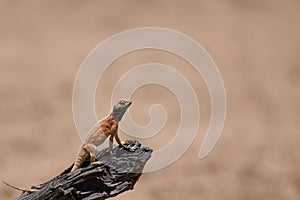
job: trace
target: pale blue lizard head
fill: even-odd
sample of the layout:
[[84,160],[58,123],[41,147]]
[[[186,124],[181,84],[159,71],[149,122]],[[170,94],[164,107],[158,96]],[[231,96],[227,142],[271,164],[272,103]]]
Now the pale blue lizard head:
[[129,107],[132,103],[131,101],[127,100],[120,100],[113,108],[113,115],[117,122],[121,121],[122,118],[125,113]]

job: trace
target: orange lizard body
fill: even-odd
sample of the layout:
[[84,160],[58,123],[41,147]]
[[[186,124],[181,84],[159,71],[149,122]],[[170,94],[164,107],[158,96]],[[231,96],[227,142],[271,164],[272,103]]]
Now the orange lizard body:
[[[126,111],[133,102],[125,100],[121,100],[114,106],[113,110],[110,115],[96,123],[96,125],[89,131],[88,135],[85,140],[81,146],[80,150],[71,171],[78,169],[87,158],[90,157],[90,162],[95,164],[95,160],[97,151],[97,147],[100,145],[109,137],[109,144],[111,151],[113,146],[113,139],[115,138],[117,142],[120,146],[123,146],[118,135],[118,125]],[[100,162],[96,162],[99,164]]]

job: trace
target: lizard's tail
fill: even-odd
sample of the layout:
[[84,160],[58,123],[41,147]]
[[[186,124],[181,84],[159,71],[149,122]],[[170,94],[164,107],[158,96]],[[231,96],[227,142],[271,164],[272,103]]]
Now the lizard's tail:
[[73,167],[71,171],[72,172],[77,169],[81,167],[82,163],[86,160],[89,155],[89,154],[86,150],[86,149],[82,147],[79,152],[77,157],[74,163]]
[[31,189],[26,189],[18,187],[11,185],[4,181],[2,181],[4,184],[14,189],[25,192],[29,192],[30,193],[38,191],[39,190]]

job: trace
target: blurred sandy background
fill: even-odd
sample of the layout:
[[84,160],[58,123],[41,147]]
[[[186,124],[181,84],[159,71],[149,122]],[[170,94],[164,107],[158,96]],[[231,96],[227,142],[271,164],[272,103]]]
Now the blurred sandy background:
[[[110,96],[115,83],[121,75],[134,66],[149,62],[156,62],[170,65],[184,74],[190,81],[200,101],[201,113],[201,123],[199,133],[191,148],[175,163],[169,167],[154,173],[143,175],[133,191],[127,192],[113,199],[126,199],[163,200],[168,199],[215,200],[226,199],[237,200],[260,199],[285,200],[300,199],[300,137],[299,133],[300,105],[300,63],[299,59],[300,45],[300,2],[295,0],[262,0],[198,1],[143,1],[139,0],[127,1],[53,1],[1,1],[0,6],[0,151],[0,179],[25,188],[41,183],[58,174],[72,163],[81,144],[75,129],[72,116],[72,86],[78,69],[83,60],[96,45],[110,36],[128,29],[147,26],[156,26],[174,29],[189,35],[204,46],[217,64],[223,77],[227,93],[228,103],[227,119],[221,138],[212,153],[205,160],[198,160],[198,152],[210,119],[209,98],[204,82],[188,63],[170,53],[148,50],[132,53],[121,58],[108,69],[98,88],[96,100],[97,115],[100,119],[110,111]],[[173,138],[178,127],[180,112],[177,101],[171,93],[162,87],[149,86],[141,88],[133,97],[134,104],[129,112],[140,125],[150,122],[146,112],[151,104],[162,103],[168,111],[168,118],[166,126],[159,135],[148,140],[141,140],[142,144],[157,149]],[[0,184],[0,199],[11,199],[20,193]],[[130,138],[122,132],[120,138],[125,139]]]

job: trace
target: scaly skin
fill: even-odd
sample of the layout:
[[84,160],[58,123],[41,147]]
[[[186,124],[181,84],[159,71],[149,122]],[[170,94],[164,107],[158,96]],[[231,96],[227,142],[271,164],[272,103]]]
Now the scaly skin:
[[117,142],[120,146],[123,146],[118,135],[118,125],[126,111],[128,109],[132,102],[127,100],[120,100],[114,107],[112,112],[105,118],[101,120],[90,130],[88,135],[85,140],[81,146],[80,150],[72,168],[71,172],[81,167],[82,164],[89,156],[91,164],[95,163],[96,164],[101,164],[101,162],[95,162],[96,155],[97,151],[97,147],[100,145],[109,137],[109,144],[111,151],[113,147],[113,139],[115,138]]

